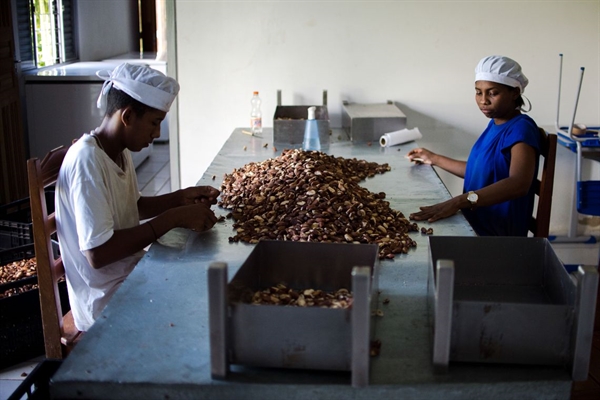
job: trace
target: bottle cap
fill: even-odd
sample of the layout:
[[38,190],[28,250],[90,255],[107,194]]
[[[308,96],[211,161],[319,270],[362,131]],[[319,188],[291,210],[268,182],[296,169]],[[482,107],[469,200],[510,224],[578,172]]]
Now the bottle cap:
[[258,95],[260,93],[258,91],[254,91],[253,93],[254,95]]
[[316,107],[313,106],[308,108],[308,118],[309,120],[313,120],[315,119],[315,115]]

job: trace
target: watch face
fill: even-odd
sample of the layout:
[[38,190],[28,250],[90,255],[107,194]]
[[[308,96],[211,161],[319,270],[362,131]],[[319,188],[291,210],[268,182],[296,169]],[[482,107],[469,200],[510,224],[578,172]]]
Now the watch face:
[[477,202],[478,198],[478,195],[475,193],[469,193],[467,197],[468,201],[472,202],[473,203]]

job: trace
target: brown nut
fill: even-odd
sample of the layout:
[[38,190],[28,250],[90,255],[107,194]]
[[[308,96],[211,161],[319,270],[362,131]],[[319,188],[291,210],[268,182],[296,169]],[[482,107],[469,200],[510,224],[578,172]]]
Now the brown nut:
[[370,356],[374,357],[379,355],[381,350],[382,342],[378,339],[377,339],[370,342]]
[[578,136],[583,135],[587,133],[587,126],[583,124],[577,123],[575,125],[574,123],[571,129],[571,133]]
[[261,239],[332,242],[367,243],[379,243],[379,258],[394,258],[395,253],[406,252],[417,244],[408,237],[408,233],[416,230],[416,224],[411,224],[401,212],[391,209],[389,203],[384,201],[385,193],[373,193],[357,185],[360,180],[391,170],[389,165],[331,156],[318,152],[303,152],[299,150],[284,150],[280,156],[260,162],[248,164],[224,176],[219,204],[223,208],[231,209],[237,234],[231,238],[232,242],[242,241],[254,243]]

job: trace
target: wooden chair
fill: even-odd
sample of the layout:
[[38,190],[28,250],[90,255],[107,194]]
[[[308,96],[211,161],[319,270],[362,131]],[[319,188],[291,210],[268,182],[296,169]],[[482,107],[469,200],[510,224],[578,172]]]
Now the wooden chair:
[[51,237],[56,231],[55,213],[48,215],[46,205],[45,188],[56,183],[59,171],[67,151],[66,147],[62,146],[49,152],[41,162],[38,158],[28,159],[27,164],[32,220],[34,235],[34,243],[37,266],[37,270],[46,358],[62,359],[68,354],[81,335],[75,326],[72,315],[70,311],[63,316],[59,293],[58,282],[66,273],[60,256],[55,260]]
[[537,209],[531,219],[529,225],[529,231],[536,237],[548,237],[550,221],[553,191],[554,178],[557,143],[557,136],[553,134],[547,134],[544,129],[539,128],[541,139],[541,155],[543,158],[543,163],[541,163],[541,178],[537,178],[534,182],[534,189],[538,200]]

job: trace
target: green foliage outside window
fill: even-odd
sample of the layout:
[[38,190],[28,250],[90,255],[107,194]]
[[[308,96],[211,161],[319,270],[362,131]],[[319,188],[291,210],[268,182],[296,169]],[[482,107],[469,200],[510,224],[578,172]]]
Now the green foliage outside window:
[[53,65],[58,62],[56,51],[56,34],[55,19],[53,18],[52,5],[49,0],[34,0],[34,5],[35,31],[34,33],[36,45],[36,61],[38,67],[43,67]]

